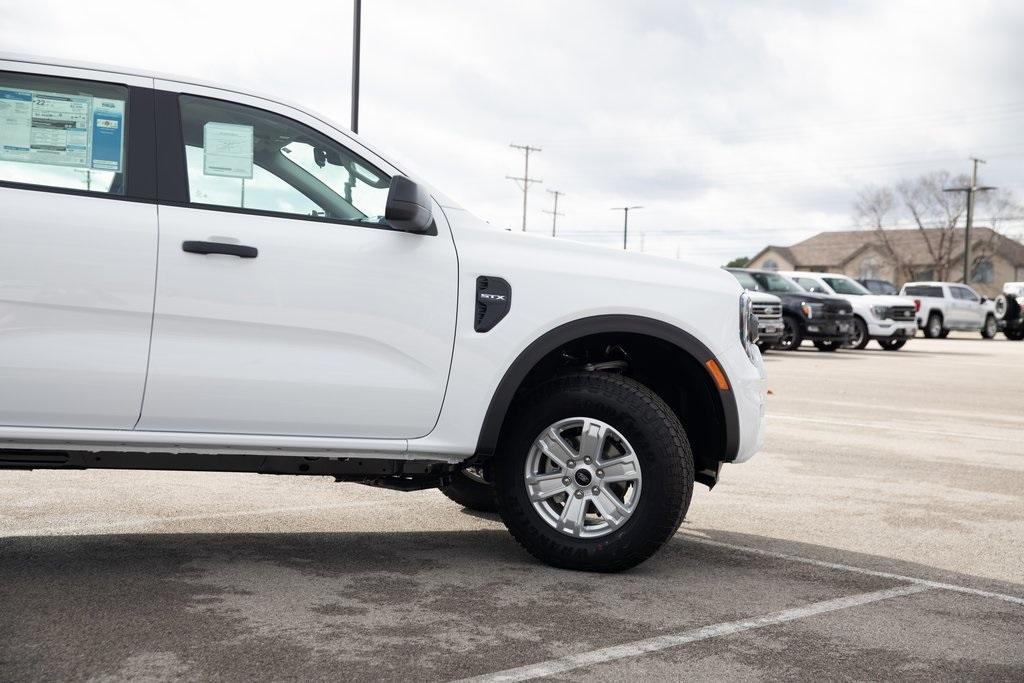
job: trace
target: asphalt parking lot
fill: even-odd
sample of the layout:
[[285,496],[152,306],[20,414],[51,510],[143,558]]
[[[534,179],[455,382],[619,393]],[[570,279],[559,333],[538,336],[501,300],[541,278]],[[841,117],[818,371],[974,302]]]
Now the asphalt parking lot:
[[1024,660],[1024,343],[956,335],[946,340],[915,339],[901,352],[865,351],[773,353],[767,357],[770,389],[766,450],[748,464],[727,467],[714,492],[698,487],[687,519],[676,538],[652,560],[622,575],[586,575],[547,568],[521,551],[496,518],[466,513],[436,492],[396,493],[321,480],[252,475],[107,472],[0,472],[0,679],[361,679],[446,680],[482,676],[489,680],[704,679],[1023,679]]

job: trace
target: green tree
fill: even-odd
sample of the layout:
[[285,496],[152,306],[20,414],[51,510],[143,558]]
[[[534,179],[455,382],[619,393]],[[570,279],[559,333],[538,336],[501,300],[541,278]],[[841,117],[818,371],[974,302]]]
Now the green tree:
[[733,259],[726,264],[725,263],[725,267],[730,268],[734,267],[739,268],[746,267],[750,262],[750,258],[745,256],[741,256]]

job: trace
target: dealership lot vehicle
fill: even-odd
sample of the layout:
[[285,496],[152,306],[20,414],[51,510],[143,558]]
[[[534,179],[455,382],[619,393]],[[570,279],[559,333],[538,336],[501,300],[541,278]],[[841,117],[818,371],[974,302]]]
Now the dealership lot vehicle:
[[775,272],[761,270],[729,268],[728,272],[732,273],[743,287],[751,291],[767,292],[779,297],[783,304],[783,335],[777,346],[784,350],[797,350],[804,339],[810,340],[819,351],[835,351],[846,344],[853,329],[852,307],[849,302],[841,298],[810,293],[791,280]]
[[1024,282],[1010,282],[1004,284],[1003,292],[994,302],[994,314],[998,321],[999,328],[1008,339],[1019,341],[1024,339]]
[[907,282],[901,289],[900,295],[913,298],[917,312],[916,318],[918,326],[923,329],[926,337],[933,338],[945,338],[951,330],[965,331],[977,331],[986,339],[992,339],[998,331],[994,302],[981,296],[968,286],[956,283],[936,282]]
[[[770,385],[765,450],[755,460],[731,469],[712,493],[698,487],[686,522],[661,553],[627,573],[596,577],[547,568],[517,547],[495,515],[466,514],[435,491],[404,493],[308,478],[219,473],[139,472],[135,478],[109,471],[0,472],[0,666],[8,680],[128,679],[319,680],[342,672],[354,679],[443,681],[512,671],[567,680],[677,680],[680,670],[703,680],[855,679],[978,680],[1020,680],[1024,674],[1024,566],[1024,462],[1020,439],[1024,401],[1010,367],[1019,367],[1024,345],[953,332],[949,341],[918,339],[899,354],[863,352],[769,354]],[[570,636],[544,606],[567,604],[592,627]]]
[[899,295],[899,289],[890,282],[886,280],[866,278],[856,280],[873,294],[884,295]]
[[758,338],[757,345],[763,352],[775,347],[781,341],[784,330],[782,315],[782,303],[779,297],[762,292],[748,290],[752,303],[753,314],[757,317],[758,331]]
[[324,117],[241,90],[110,67],[10,57],[0,59],[0,93],[5,119],[0,174],[0,467],[154,469],[318,475],[401,490],[491,487],[510,533],[535,556],[558,567],[607,571],[626,569],[647,559],[675,532],[687,510],[695,481],[713,486],[723,463],[747,461],[760,448],[765,378],[749,296],[720,269],[495,230]]
[[847,344],[852,348],[863,349],[870,340],[876,340],[883,349],[893,351],[901,349],[916,333],[915,309],[914,300],[905,297],[874,295],[858,282],[842,274],[795,271],[785,271],[784,273],[808,291],[843,298],[852,304],[854,316],[852,333]]

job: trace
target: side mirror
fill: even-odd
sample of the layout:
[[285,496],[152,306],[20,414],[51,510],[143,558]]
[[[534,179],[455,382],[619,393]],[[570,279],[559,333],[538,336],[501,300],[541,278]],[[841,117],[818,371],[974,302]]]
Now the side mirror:
[[986,303],[988,299],[984,296],[980,296],[980,298],[979,303],[982,304]]
[[431,199],[426,189],[404,176],[393,176],[385,207],[385,220],[393,229],[413,233],[424,233],[437,232],[432,215]]

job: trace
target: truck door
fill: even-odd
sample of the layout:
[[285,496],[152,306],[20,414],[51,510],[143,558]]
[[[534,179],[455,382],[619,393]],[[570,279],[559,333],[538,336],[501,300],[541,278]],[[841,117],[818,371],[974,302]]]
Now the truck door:
[[0,425],[68,428],[133,429],[140,414],[149,348],[157,252],[157,219],[152,127],[152,80],[104,73],[93,80],[94,72],[0,60]]
[[170,168],[181,177],[160,187],[180,185],[182,196],[160,197],[160,248],[152,352],[140,429],[230,433],[393,438],[412,438],[429,434],[438,417],[446,387],[454,340],[458,268],[453,240],[442,211],[435,205],[436,234],[411,234],[392,230],[381,220],[393,170],[332,130],[294,110],[263,100],[158,80],[161,139],[175,141],[161,150],[162,174]]

